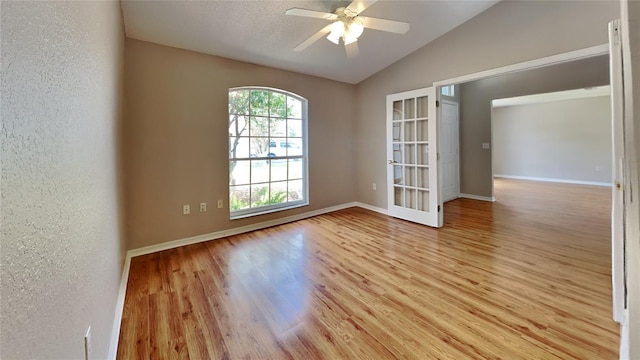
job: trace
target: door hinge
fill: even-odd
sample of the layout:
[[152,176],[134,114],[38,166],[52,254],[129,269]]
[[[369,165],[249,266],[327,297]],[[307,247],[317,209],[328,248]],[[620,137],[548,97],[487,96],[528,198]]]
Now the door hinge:
[[438,162],[440,159],[440,155],[441,154],[437,153],[437,158]]
[[436,100],[436,107],[440,107],[440,101],[438,100]]
[[437,212],[440,212],[441,210],[441,205],[438,205],[437,210]]

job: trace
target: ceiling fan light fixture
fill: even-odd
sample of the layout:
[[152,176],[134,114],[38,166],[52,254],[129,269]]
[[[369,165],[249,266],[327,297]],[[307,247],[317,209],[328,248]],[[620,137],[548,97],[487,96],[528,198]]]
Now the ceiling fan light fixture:
[[350,37],[354,37],[357,39],[360,37],[363,32],[364,28],[364,26],[362,22],[359,18],[354,18],[350,25],[349,24],[348,32]]
[[343,21],[339,20],[331,24],[331,31],[330,35],[334,38],[338,38],[342,36],[345,32],[345,25]]
[[357,37],[349,36],[345,35],[343,39],[344,39],[344,44],[347,45],[351,44],[357,41],[358,40]]
[[363,33],[364,27],[362,23],[359,19],[355,18],[349,25],[343,37],[345,45],[348,45],[357,41],[360,35]]
[[[405,34],[409,29],[410,23],[371,17],[361,17],[360,13],[379,0],[354,0],[347,6],[338,8],[332,13],[299,8],[291,8],[284,13],[289,15],[323,19],[331,22],[294,48],[294,51],[298,52],[303,50],[323,37],[338,45],[340,44],[340,38],[342,38],[344,45],[354,44],[362,34],[365,27],[377,30],[401,34]],[[347,52],[353,54],[358,47],[354,45],[349,47]]]
[[339,44],[339,42],[340,36],[335,36],[335,38],[331,32],[327,37],[327,39],[337,45]]

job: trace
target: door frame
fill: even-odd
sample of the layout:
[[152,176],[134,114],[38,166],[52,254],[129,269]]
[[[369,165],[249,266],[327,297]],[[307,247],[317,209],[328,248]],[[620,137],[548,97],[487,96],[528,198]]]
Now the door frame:
[[[609,43],[598,45],[573,51],[513,64],[496,68],[451,78],[435,81],[432,85],[437,89],[443,86],[452,85],[457,85],[473,81],[480,80],[496,76],[503,75],[540,68],[552,65],[564,63],[588,58],[609,54]],[[478,196],[469,196],[475,199],[489,201],[495,201],[495,196],[493,184],[493,178],[491,182],[492,186],[491,197],[488,199]],[[493,159],[493,146],[490,145],[491,157]],[[491,167],[491,174],[493,174],[493,160]],[[438,112],[438,121],[440,121],[440,117]],[[462,194],[462,188],[459,193]],[[459,178],[459,184],[461,183]]]

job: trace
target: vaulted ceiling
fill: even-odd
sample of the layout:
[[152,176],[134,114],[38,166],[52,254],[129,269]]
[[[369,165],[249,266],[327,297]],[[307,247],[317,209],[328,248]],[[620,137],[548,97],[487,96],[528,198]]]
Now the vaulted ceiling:
[[495,4],[499,0],[413,1],[378,1],[366,9],[361,15],[396,20],[410,23],[410,30],[404,35],[366,29],[358,40],[359,56],[348,58],[343,45],[336,45],[323,38],[301,52],[294,52],[293,48],[328,24],[327,20],[284,15],[287,9],[295,7],[327,12],[349,5],[348,1],[197,1],[175,1],[121,1],[127,37],[228,58],[355,84],[365,79],[437,38]]

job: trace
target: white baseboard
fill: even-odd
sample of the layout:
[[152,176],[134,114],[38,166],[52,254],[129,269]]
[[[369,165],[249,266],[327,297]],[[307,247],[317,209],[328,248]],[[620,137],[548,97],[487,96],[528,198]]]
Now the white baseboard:
[[195,236],[162,243],[145,247],[129,250],[128,255],[134,257],[153,253],[170,249],[216,239],[239,234],[262,229],[300,220],[311,217],[356,206],[358,205],[354,202],[339,205],[303,213],[286,217],[258,223],[240,227]]
[[127,252],[123,266],[119,290],[116,305],[114,322],[112,328],[111,340],[108,355],[108,359],[112,360],[116,360],[118,345],[120,331],[125,299],[131,260],[131,255]]
[[461,198],[465,198],[470,199],[483,201],[494,202],[496,201],[495,197],[489,197],[476,195],[472,194],[460,193],[459,196]]
[[519,176],[500,174],[494,174],[494,178],[501,178],[512,179],[525,180],[545,182],[565,183],[574,184],[587,185],[600,186],[604,186],[611,187],[612,183],[602,182],[585,181],[577,180],[560,179],[554,178],[535,177],[523,176]]
[[385,215],[388,215],[388,210],[383,208],[378,207],[368,204],[360,202],[354,202],[355,206],[359,207],[372,211]]

